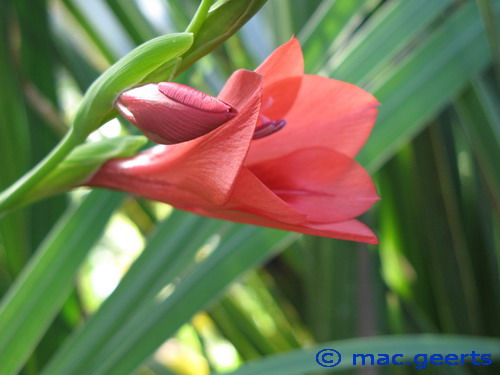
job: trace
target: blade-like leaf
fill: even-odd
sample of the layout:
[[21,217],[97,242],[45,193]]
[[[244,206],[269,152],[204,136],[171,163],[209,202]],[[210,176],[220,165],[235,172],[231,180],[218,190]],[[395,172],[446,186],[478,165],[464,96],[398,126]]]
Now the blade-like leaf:
[[[399,147],[422,129],[427,121],[447,104],[467,83],[469,79],[483,70],[489,62],[490,54],[480,17],[474,3],[466,3],[431,34],[428,40],[406,58],[403,63],[388,70],[385,77],[379,76],[370,81],[370,88],[382,104],[376,126],[369,140],[359,155],[358,160],[371,171],[378,168],[397,151]],[[500,14],[500,8],[496,14]]]
[[94,355],[114,336],[122,329],[122,325],[133,318],[136,313],[155,300],[156,295],[167,285],[172,282],[184,272],[188,264],[192,263],[195,255],[213,234],[218,232],[221,227],[229,224],[219,221],[211,220],[180,211],[176,211],[158,226],[154,234],[150,239],[147,247],[135,262],[118,287],[85,326],[77,332],[45,369],[43,373],[49,375],[86,373],[83,369]]
[[[283,240],[297,237],[284,232],[276,231],[241,225],[234,225],[232,230],[222,238],[220,246],[204,261],[192,268],[185,278],[172,286],[173,292],[167,297],[162,299],[161,295],[152,301],[148,297],[142,304],[140,308],[113,337],[107,337],[102,348],[76,371],[72,371],[73,374],[117,375],[131,372],[151,355],[163,341],[172,335],[198,311],[212,301],[232,281],[246,270],[260,262],[275,251]],[[147,272],[147,268],[140,267],[141,261],[135,269],[134,274]],[[63,374],[60,372],[50,372],[51,375]],[[181,251],[180,247],[175,251]]]
[[[312,371],[316,373],[341,371],[356,367],[353,363],[353,355],[373,353],[376,360],[379,352],[391,355],[402,353],[403,357],[398,357],[397,361],[405,361],[404,365],[415,368],[425,368],[429,363],[422,365],[423,357],[413,358],[418,354],[427,354],[425,362],[431,354],[438,353],[444,354],[469,353],[473,352],[485,354],[491,354],[491,358],[500,357],[500,341],[495,339],[470,336],[409,335],[401,336],[362,338],[340,341],[335,341],[319,344],[313,347],[267,358],[244,366],[237,370],[226,374],[231,375],[253,375],[257,374],[274,375],[298,375]],[[340,363],[334,367],[322,367],[316,361],[316,354],[321,350],[326,348],[338,350],[342,357]],[[358,365],[358,368],[367,367]],[[420,362],[420,366],[416,365]]]
[[11,375],[16,374],[38,342],[45,331],[52,321],[73,288],[73,282],[80,265],[93,245],[100,237],[107,221],[122,199],[123,195],[113,192],[96,191],[91,193],[76,207],[72,207],[47,237],[33,258],[4,298],[0,307],[0,375]]
[[63,0],[62,2],[69,12],[75,19],[77,23],[85,32],[107,63],[111,63],[115,61],[117,57],[115,52],[108,46],[105,40],[93,26],[90,21],[86,18],[84,14],[78,6],[74,4],[74,0]]
[[[9,22],[11,18],[12,10],[9,2],[0,2],[0,81],[2,85],[0,92],[0,160],[1,166],[0,191],[7,187],[18,178],[29,166],[30,147],[29,136],[29,127],[25,105],[18,78],[18,73],[15,68],[15,62],[11,53]],[[0,259],[0,267],[4,267],[9,278],[13,277],[20,271],[28,256],[28,239],[25,213],[18,211],[7,216],[0,218],[0,247],[3,253]]]
[[135,43],[140,44],[150,39],[154,38],[157,34],[151,24],[146,19],[134,1],[122,0],[106,0],[106,2],[112,10],[124,28],[124,29]]
[[298,38],[302,45],[304,53],[305,67],[307,71],[313,72],[317,72],[325,65],[326,61],[339,47],[347,36],[352,34],[353,28],[359,25],[363,20],[366,12],[372,9],[377,2],[372,0],[324,0],[309,19],[299,33]]
[[354,36],[347,46],[333,55],[321,72],[322,73],[335,78],[364,85],[368,79],[373,77],[382,69],[391,64],[397,54],[410,45],[417,38],[422,38],[422,34],[438,17],[442,16],[444,10],[453,3],[453,0],[429,1],[410,0],[401,2],[389,2],[380,8]]
[[500,190],[500,170],[497,165],[500,158],[500,112],[498,108],[498,95],[490,88],[488,83],[482,79],[474,81],[473,88],[469,90],[460,98],[456,102],[456,106],[461,122],[477,159],[479,167],[489,187],[491,199],[496,208],[497,212],[500,212],[500,199],[498,193]]

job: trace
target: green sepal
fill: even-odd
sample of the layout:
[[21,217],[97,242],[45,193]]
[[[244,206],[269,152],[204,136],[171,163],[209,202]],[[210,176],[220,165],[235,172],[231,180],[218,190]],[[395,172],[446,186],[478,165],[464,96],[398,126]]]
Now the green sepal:
[[182,72],[202,57],[216,48],[220,45],[237,31],[265,4],[267,0],[218,0],[211,8],[201,28],[197,31],[195,41],[190,49],[183,57],[178,72]]
[[66,158],[62,163],[29,192],[25,198],[25,202],[30,202],[66,191],[71,188],[84,182],[95,173],[102,164],[108,160],[114,158],[131,156],[138,150],[148,142],[147,138],[143,136],[122,136],[93,142],[85,143],[75,148]]
[[170,66],[174,67],[178,62],[177,58],[186,52],[193,44],[193,33],[176,33],[155,38],[139,46],[114,64],[95,81],[87,91],[78,110],[73,123],[73,131],[79,134],[81,139],[85,139],[87,135],[98,128],[110,114],[114,110],[113,105],[120,92],[144,82],[148,76],[152,75],[171,74],[168,70]]
[[162,65],[142,80],[141,84],[150,83],[155,83],[164,81],[168,81],[172,80],[180,65],[183,58],[175,58],[166,63]]

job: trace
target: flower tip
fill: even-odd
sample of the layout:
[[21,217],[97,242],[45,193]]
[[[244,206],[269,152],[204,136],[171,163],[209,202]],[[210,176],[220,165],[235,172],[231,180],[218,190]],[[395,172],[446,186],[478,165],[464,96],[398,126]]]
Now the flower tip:
[[200,137],[216,129],[236,116],[238,111],[229,104],[219,99],[187,86],[171,82],[163,82],[156,84],[149,84],[131,89],[120,94],[115,104],[116,107],[126,119],[136,126],[151,140],[156,143],[167,144],[172,144],[184,142]]

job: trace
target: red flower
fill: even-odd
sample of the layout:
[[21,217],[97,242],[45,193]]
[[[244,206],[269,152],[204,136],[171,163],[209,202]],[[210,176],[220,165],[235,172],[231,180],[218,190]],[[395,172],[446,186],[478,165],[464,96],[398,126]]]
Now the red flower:
[[167,146],[159,145],[132,157],[108,161],[86,184],[121,190],[170,204],[177,208],[216,218],[328,237],[358,241],[376,244],[377,239],[370,229],[354,218],[367,211],[378,198],[373,183],[365,170],[353,159],[368,137],[376,118],[378,102],[373,96],[354,85],[323,77],[303,74],[303,54],[297,40],[293,39],[274,52],[255,72],[239,70],[232,75],[218,96],[221,101],[229,104],[238,111],[236,116],[212,132],[188,142]]

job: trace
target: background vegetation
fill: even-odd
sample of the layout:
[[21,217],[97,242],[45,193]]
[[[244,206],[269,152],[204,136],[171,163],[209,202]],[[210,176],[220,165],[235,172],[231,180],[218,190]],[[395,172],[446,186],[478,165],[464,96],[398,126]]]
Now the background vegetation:
[[[352,82],[373,93],[382,103],[375,131],[357,159],[374,175],[382,200],[362,220],[375,229],[381,239],[378,247],[233,224],[170,211],[168,207],[114,192],[84,190],[51,198],[0,219],[0,294],[5,294],[0,317],[0,374],[11,375],[22,365],[24,375],[205,374],[236,370],[235,374],[297,374],[326,372],[314,362],[316,349],[330,346],[342,352],[469,352],[471,347],[500,354],[498,341],[486,338],[500,334],[500,302],[498,270],[500,187],[499,149],[500,129],[500,2],[491,0],[269,0],[258,14],[220,48],[194,64],[176,80],[215,95],[233,70],[256,67],[273,49],[296,34],[304,49],[306,72]],[[198,0],[125,0],[59,1],[1,0],[0,5],[0,190],[11,184],[52,149],[65,130],[83,92],[99,74],[131,48],[161,34],[185,30],[198,5]],[[497,366],[442,366],[424,370],[430,374],[492,374],[499,370]],[[405,368],[351,369],[347,363],[334,369],[373,374],[408,374],[425,371]],[[127,124],[114,121],[92,135],[92,140],[131,132]],[[28,279],[25,295],[18,287]]]

